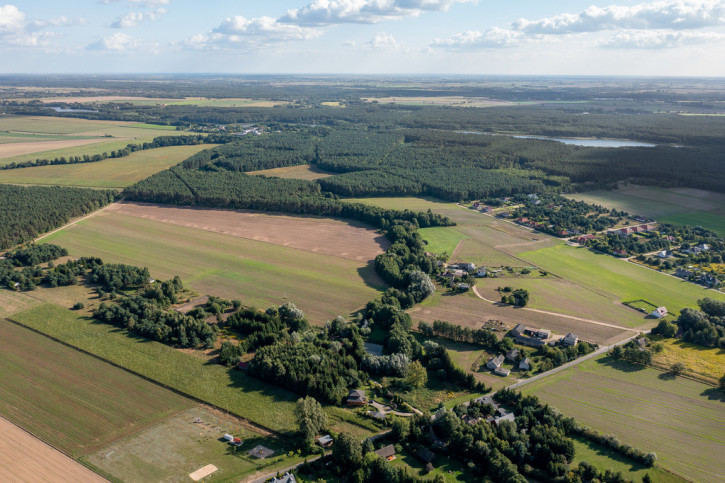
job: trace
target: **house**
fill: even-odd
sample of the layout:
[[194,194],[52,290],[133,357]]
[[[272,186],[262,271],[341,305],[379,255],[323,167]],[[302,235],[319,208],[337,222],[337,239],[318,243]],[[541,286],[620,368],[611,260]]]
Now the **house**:
[[697,245],[696,248],[698,248],[702,251],[706,251],[710,250],[710,246],[706,244],[702,243],[704,244]]
[[668,313],[667,309],[663,306],[655,309],[650,315],[655,318],[660,318],[665,317]]
[[346,404],[354,406],[362,406],[367,404],[367,400],[365,392],[361,390],[350,390],[348,397],[346,399]]
[[524,334],[529,335],[535,338],[544,340],[550,338],[551,334],[551,330],[539,329],[533,329],[527,328],[524,332]]
[[581,235],[575,238],[574,239],[575,242],[582,244],[586,244],[587,241],[595,238],[595,235],[589,234],[585,235]]
[[395,450],[394,445],[391,444],[379,449],[374,451],[375,454],[389,461],[395,460]]
[[719,281],[714,274],[710,273],[704,273],[699,277],[698,282],[699,283],[706,286],[711,287],[717,286],[719,283]]
[[512,330],[512,334],[514,337],[522,335],[526,334],[524,333],[529,329],[523,324],[518,324]]
[[287,472],[283,475],[274,477],[273,479],[269,480],[269,483],[297,483],[297,481],[294,475],[288,472]]
[[325,435],[321,436],[316,437],[316,444],[324,448],[325,447],[330,447],[333,443],[333,438],[329,435]]
[[568,333],[562,340],[563,345],[568,346],[572,346],[576,345],[578,341],[578,337],[577,335],[572,333]]
[[497,425],[497,426],[502,422],[507,421],[514,422],[515,420],[515,414],[513,413],[506,412],[505,414],[501,416],[494,419],[493,424]]
[[614,252],[616,255],[624,257],[627,256],[627,251],[622,249],[615,249]]
[[543,340],[525,336],[521,335],[515,338],[516,342],[520,344],[528,346],[537,348],[546,345],[546,342]]
[[670,250],[666,250],[666,249],[661,251],[656,255],[660,258],[662,258],[662,259],[671,257],[673,254],[674,253]]
[[481,269],[480,267],[476,273],[477,278],[478,277],[486,277],[487,275],[487,271],[485,268],[481,267]]
[[458,264],[459,268],[462,270],[468,271],[468,272],[472,271],[476,269],[476,265],[472,263],[463,262]]
[[488,369],[492,369],[494,370],[498,368],[503,364],[504,360],[504,355],[498,355],[500,356],[493,357],[488,361],[487,366]]
[[472,426],[478,423],[481,419],[482,418],[477,418],[467,415],[469,414],[464,414],[461,420],[465,423],[471,426]]
[[462,291],[466,291],[470,289],[470,285],[466,283],[461,283],[457,284],[457,289]]
[[498,403],[494,400],[492,396],[481,396],[481,397],[474,399],[474,402],[482,404],[486,404],[490,405],[495,408],[498,408]]
[[510,374],[510,370],[502,367],[498,367],[493,370],[494,374],[499,376],[506,377]]
[[529,357],[526,357],[526,358],[520,361],[518,366],[520,370],[524,370],[526,371],[530,370],[531,366],[531,361]]
[[694,274],[690,271],[682,268],[678,268],[675,273],[675,276],[685,279],[690,279]]
[[506,360],[508,360],[514,363],[519,356],[520,354],[520,351],[516,349],[512,349],[508,351],[507,352],[505,356]]
[[626,227],[625,228],[621,228],[619,231],[619,235],[623,236],[627,236],[635,232],[633,229],[634,228]]

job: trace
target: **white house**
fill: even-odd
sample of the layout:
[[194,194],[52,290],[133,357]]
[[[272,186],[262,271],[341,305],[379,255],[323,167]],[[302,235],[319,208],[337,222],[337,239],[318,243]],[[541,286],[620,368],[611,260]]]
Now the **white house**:
[[663,306],[659,307],[653,311],[650,315],[655,318],[660,318],[664,317],[669,314],[668,313],[667,309]]

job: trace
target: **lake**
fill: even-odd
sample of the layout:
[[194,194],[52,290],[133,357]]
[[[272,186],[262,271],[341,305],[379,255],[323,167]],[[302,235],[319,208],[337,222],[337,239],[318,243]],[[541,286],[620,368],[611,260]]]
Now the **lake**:
[[[509,135],[515,138],[524,139],[528,139],[547,140],[559,142],[566,144],[593,147],[619,148],[620,147],[653,147],[657,146],[656,144],[644,142],[622,139],[605,139],[583,138],[568,138],[528,135]],[[509,134],[479,132],[477,131],[456,131],[457,133],[486,135],[497,136],[506,136]]]

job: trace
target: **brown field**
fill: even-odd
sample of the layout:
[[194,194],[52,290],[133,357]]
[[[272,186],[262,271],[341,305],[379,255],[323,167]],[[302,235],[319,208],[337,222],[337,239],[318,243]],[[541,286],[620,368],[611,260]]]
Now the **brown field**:
[[247,172],[248,175],[264,175],[269,177],[273,177],[294,179],[313,180],[328,177],[334,175],[334,173],[330,173],[320,169],[316,166],[306,164],[308,165],[303,165],[270,169]]
[[101,102],[124,101],[143,100],[156,101],[160,103],[167,101],[177,101],[181,99],[167,99],[143,97],[123,96],[91,96],[87,97],[65,97],[43,98],[39,98],[40,101],[47,104],[60,102],[69,103],[80,103]]
[[24,142],[0,144],[0,158],[3,158],[53,150],[81,146],[108,141],[108,138],[99,138],[95,139],[81,139],[52,141],[30,142]]
[[271,214],[250,211],[184,208],[147,204],[122,202],[109,207],[106,212],[133,216],[155,221],[223,234],[357,261],[371,261],[388,246],[387,240],[375,231],[360,224],[327,218],[293,216],[280,214]]
[[62,481],[85,482],[105,482],[105,479],[6,420],[0,417],[0,469],[0,481]]
[[408,311],[416,324],[419,319],[431,323],[436,320],[445,320],[466,327],[481,328],[484,322],[490,319],[496,319],[502,321],[512,328],[519,323],[551,330],[555,334],[563,335],[569,332],[576,333],[585,340],[601,344],[607,345],[633,334],[625,328],[621,329],[529,310],[489,303],[476,297],[474,293],[451,295],[437,293],[432,297]]

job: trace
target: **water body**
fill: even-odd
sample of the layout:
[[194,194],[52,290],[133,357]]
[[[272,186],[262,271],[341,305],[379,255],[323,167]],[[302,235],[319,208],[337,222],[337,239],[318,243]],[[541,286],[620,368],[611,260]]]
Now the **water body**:
[[[580,138],[565,138],[544,136],[524,135],[511,135],[512,137],[522,139],[528,139],[547,140],[559,142],[566,144],[591,147],[619,148],[620,147],[653,147],[657,146],[656,144],[624,139],[602,139]],[[476,131],[457,131],[455,132],[466,134],[475,134],[497,136],[504,136],[508,134],[480,132]]]
[[52,109],[59,113],[70,112],[100,112],[96,110],[80,109],[66,108],[56,107],[51,107],[51,110]]

